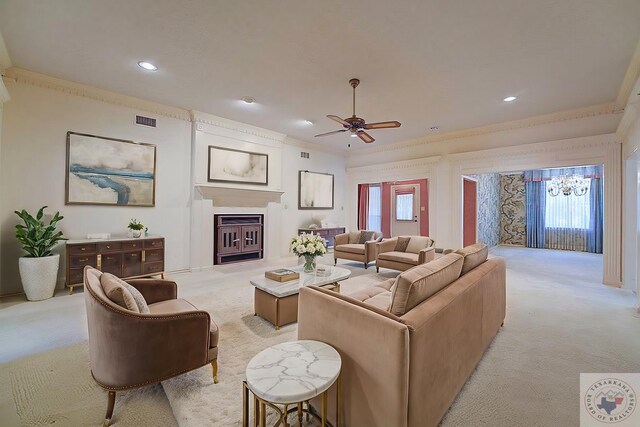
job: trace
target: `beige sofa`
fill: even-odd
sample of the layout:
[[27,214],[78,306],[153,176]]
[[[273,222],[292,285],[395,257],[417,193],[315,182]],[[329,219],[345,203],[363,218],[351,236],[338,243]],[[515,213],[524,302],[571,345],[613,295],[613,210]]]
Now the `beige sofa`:
[[[301,287],[299,298],[299,339],[312,339],[325,342],[336,348],[342,356],[342,412],[343,426],[436,427],[473,371],[504,321],[506,305],[506,285],[505,262],[500,257],[485,260],[488,251],[479,244],[458,253],[445,255],[438,259],[403,272],[396,278],[349,296],[316,287]],[[334,386],[330,391],[329,401],[334,401],[336,391]],[[335,420],[334,405],[330,405],[330,419]],[[312,401],[317,409],[318,402]]]
[[[374,231],[362,230],[353,232],[340,234],[334,237],[334,264],[337,264],[337,259],[345,259],[363,262],[366,269],[371,261],[375,261],[376,257],[376,243],[380,242],[383,237],[382,233]],[[363,236],[362,233],[369,233],[371,236]]]
[[399,236],[392,238],[383,240],[376,245],[376,269],[378,272],[380,268],[387,268],[400,271],[404,271],[416,266],[430,261],[435,258],[435,241],[425,236]]

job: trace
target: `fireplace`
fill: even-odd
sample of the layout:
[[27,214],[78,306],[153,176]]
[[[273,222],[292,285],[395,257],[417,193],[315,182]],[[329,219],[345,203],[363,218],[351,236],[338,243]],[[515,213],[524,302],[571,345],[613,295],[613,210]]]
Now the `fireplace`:
[[216,214],[214,217],[214,264],[218,265],[251,260],[262,259],[264,252],[264,216],[261,214]]

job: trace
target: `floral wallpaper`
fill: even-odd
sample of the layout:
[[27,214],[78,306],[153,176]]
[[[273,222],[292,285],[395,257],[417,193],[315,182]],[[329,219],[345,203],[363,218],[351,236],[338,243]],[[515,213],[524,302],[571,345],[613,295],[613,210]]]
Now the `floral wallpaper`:
[[524,246],[526,243],[526,222],[525,193],[524,174],[503,175],[500,178],[500,198],[501,202],[500,211],[500,244],[519,245]]
[[500,174],[494,173],[473,176],[471,177],[478,180],[477,195],[478,210],[477,215],[477,240],[483,242],[490,247],[500,244],[500,191],[501,185]]

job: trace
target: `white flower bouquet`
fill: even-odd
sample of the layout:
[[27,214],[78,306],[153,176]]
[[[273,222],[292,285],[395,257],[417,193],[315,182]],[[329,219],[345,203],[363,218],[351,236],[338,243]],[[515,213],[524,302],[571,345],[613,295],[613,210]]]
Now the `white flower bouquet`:
[[315,257],[324,255],[327,251],[326,240],[318,235],[302,233],[304,234],[292,238],[290,248],[293,253],[297,256],[311,256]]

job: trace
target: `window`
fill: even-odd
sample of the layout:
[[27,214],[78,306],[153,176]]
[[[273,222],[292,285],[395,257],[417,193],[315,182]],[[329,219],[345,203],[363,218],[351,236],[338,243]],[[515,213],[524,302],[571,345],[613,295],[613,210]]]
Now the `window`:
[[546,198],[545,213],[545,228],[578,229],[589,229],[590,225],[590,188],[585,195],[577,196],[572,193],[567,197],[561,193],[555,197],[550,195],[547,191],[547,186],[545,185]]
[[414,193],[405,193],[403,194],[396,194],[396,207],[395,212],[397,221],[409,221],[413,220],[413,205]]
[[369,185],[368,200],[367,225],[368,230],[381,232],[381,185]]

